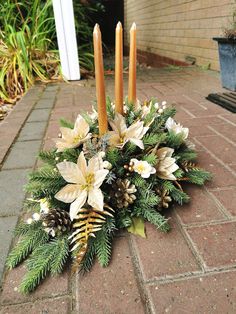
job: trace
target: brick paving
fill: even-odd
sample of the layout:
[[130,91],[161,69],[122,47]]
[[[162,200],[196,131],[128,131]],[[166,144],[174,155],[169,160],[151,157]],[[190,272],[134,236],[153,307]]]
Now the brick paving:
[[[126,314],[153,313],[236,313],[236,290],[235,286],[236,272],[236,216],[235,197],[236,179],[235,132],[236,116],[222,108],[204,99],[209,93],[221,91],[218,73],[206,72],[195,69],[168,70],[164,69],[143,69],[138,74],[138,95],[141,100],[154,96],[173,104],[178,108],[177,119],[190,129],[190,140],[195,143],[199,156],[199,163],[214,174],[214,179],[203,188],[189,185],[186,189],[193,199],[190,203],[182,207],[176,206],[171,210],[167,211],[172,229],[166,236],[147,223],[147,240],[123,232],[115,238],[114,249],[110,266],[103,269],[96,263],[91,272],[83,277],[79,274],[73,275],[67,269],[61,277],[48,278],[31,296],[23,296],[18,293],[17,287],[25,271],[24,264],[11,272],[4,272],[2,282],[1,304],[3,313],[67,313]],[[0,253],[0,272],[3,273],[5,260],[12,242],[12,232],[20,215],[24,196],[22,186],[26,181],[26,175],[36,164],[37,151],[42,147],[47,149],[53,147],[53,139],[58,135],[58,118],[63,117],[74,120],[79,111],[88,110],[95,97],[94,80],[77,82],[72,84],[63,83],[44,86],[35,86],[20,102],[0,126],[0,161],[2,169],[0,173],[0,234],[1,238]],[[107,92],[113,97],[114,77],[106,77]]]

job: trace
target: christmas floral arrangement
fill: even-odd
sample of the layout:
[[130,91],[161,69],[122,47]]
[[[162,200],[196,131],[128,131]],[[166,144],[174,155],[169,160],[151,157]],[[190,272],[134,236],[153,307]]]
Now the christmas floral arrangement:
[[26,259],[27,271],[19,290],[24,293],[32,292],[46,276],[61,273],[68,262],[72,264],[72,270],[89,271],[96,257],[102,267],[108,266],[112,253],[112,243],[115,233],[124,228],[132,233],[145,237],[145,221],[149,222],[165,233],[170,229],[164,210],[174,203],[182,204],[189,201],[189,196],[184,192],[182,183],[203,185],[210,177],[209,173],[201,169],[195,164],[196,156],[193,144],[188,141],[189,128],[184,128],[174,120],[175,108],[167,106],[165,102],[159,103],[154,99],[140,103],[136,100],[136,25],[132,24],[131,33],[129,76],[129,95],[124,105],[123,101],[122,26],[118,23],[116,31],[116,55],[115,104],[105,97],[101,34],[97,24],[94,30],[94,47],[97,105],[91,114],[87,113],[78,116],[74,124],[61,119],[60,137],[55,140],[55,150],[41,152],[39,156],[44,163],[42,167],[31,174],[26,190],[30,196],[25,205],[34,214],[17,226],[15,233],[19,239],[9,256],[7,262],[8,268],[13,268]]
[[32,217],[21,223],[16,230],[16,235],[21,237],[10,254],[7,263],[10,268],[16,267],[22,260],[28,258],[27,265],[28,271],[21,285],[21,291],[26,293],[32,291],[47,274],[61,273],[67,261],[72,261],[74,270],[78,268],[83,271],[89,271],[96,256],[101,266],[107,266],[111,257],[112,249],[112,242],[115,232],[122,228],[126,228],[131,232],[145,236],[144,222],[148,221],[156,226],[160,231],[167,232],[169,227],[164,210],[174,203],[182,204],[189,201],[189,196],[183,191],[182,183],[192,183],[201,185],[210,178],[209,173],[201,169],[195,164],[196,154],[192,145],[188,140],[189,130],[176,123],[173,118],[176,111],[171,107],[166,107],[165,103],[159,104],[154,99],[135,107],[128,103],[124,106],[124,115],[117,113],[113,104],[108,99],[107,107],[109,126],[108,132],[100,138],[96,110],[91,114],[78,115],[74,125],[61,119],[60,137],[56,141],[56,149],[48,152],[40,152],[40,158],[46,163],[43,167],[30,175],[29,183],[26,188],[27,192],[31,194],[31,198],[27,199],[26,206],[35,211]]

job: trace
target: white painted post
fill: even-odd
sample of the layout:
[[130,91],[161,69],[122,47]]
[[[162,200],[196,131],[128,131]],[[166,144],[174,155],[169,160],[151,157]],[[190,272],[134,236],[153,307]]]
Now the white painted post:
[[80,73],[79,60],[77,46],[74,18],[73,4],[73,0],[53,0],[53,5],[56,27],[57,38],[59,50],[60,59],[62,68],[62,73],[64,77],[68,80],[80,80]]

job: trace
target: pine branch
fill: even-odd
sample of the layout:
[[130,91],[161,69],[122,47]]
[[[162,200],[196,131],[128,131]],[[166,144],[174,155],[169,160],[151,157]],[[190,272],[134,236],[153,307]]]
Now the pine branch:
[[98,258],[98,260],[101,266],[104,267],[108,266],[110,260],[111,254],[111,237],[110,235],[104,227],[101,231],[96,234],[95,246],[96,250],[96,254]]
[[164,217],[158,212],[153,209],[143,208],[143,209],[140,208],[135,212],[140,214],[137,216],[141,216],[148,221],[153,224],[159,229],[164,232],[168,232],[170,229],[170,227],[168,223],[168,219],[167,219]]
[[179,189],[178,190],[175,186],[170,192],[170,196],[171,196],[173,200],[175,200],[178,204],[183,205],[183,203],[185,203],[189,202],[190,198],[187,194]]
[[19,241],[16,245],[12,250],[7,259],[6,266],[11,269],[14,268],[26,258],[34,249],[47,242],[48,242],[49,238],[48,234],[43,230],[41,224],[37,223],[32,223],[32,227],[29,225],[25,224],[23,228],[23,224],[16,230],[16,234],[21,235],[22,235],[21,239]]
[[80,151],[77,150],[79,149],[68,149],[64,150],[61,154],[61,158],[60,159],[61,161],[64,160],[70,161],[76,163],[79,155]]
[[189,170],[186,175],[188,179],[190,182],[198,185],[202,185],[207,181],[211,179],[212,175],[208,172],[199,168],[196,168]]
[[28,184],[27,186],[26,184],[25,190],[33,195],[36,199],[44,197],[50,197],[50,195],[54,195],[65,185],[65,181],[57,170],[57,169],[47,165],[39,170],[36,171],[30,174],[30,180]]
[[148,154],[150,155],[146,155],[141,159],[147,161],[150,165],[155,166],[157,162],[157,156],[154,154]]
[[178,134],[173,133],[175,132],[169,131],[168,135],[166,139],[166,144],[167,146],[172,148],[177,149],[184,143],[183,134],[180,133]]
[[124,210],[119,210],[119,212],[117,214],[116,220],[116,224],[118,229],[126,228],[130,226],[131,226],[132,222],[132,220],[130,216],[130,212],[127,211],[123,209]]
[[178,152],[176,156],[176,159],[181,162],[186,161],[192,161],[196,159],[197,157],[197,153],[194,151],[189,149],[185,149],[185,150]]
[[58,274],[62,272],[65,264],[69,256],[69,252],[70,252],[68,235],[65,235],[55,241],[58,241],[57,246],[56,244],[55,254],[52,261],[51,266],[51,274]]
[[73,129],[74,128],[74,124],[71,122],[63,118],[61,118],[60,121],[60,126],[63,127]]
[[119,162],[121,157],[120,155],[120,151],[116,148],[113,148],[108,150],[106,156],[106,160],[111,163],[114,168],[118,163]]
[[56,150],[51,150],[53,151],[41,151],[39,154],[39,158],[44,162],[52,166],[55,166],[57,162],[56,160],[57,154],[56,155]]
[[146,134],[143,138],[143,142],[145,146],[154,146],[158,144],[164,143],[166,139],[167,134],[165,133],[150,133]]
[[30,257],[27,262],[28,271],[25,276],[20,286],[20,291],[25,294],[32,292],[49,273],[55,274],[56,273],[61,272],[67,260],[69,253],[69,247],[67,240],[64,236],[63,238],[59,237],[60,238],[56,238],[50,242],[41,245],[35,249]]

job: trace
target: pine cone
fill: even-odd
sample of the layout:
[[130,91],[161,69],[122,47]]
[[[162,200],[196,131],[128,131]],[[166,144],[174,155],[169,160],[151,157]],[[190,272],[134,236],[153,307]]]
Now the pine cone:
[[160,197],[160,202],[158,208],[158,210],[162,210],[162,208],[167,208],[169,207],[169,203],[173,200],[172,199],[169,195],[169,191],[162,189],[164,190],[158,189],[156,191],[158,196]]
[[118,179],[114,184],[113,182],[111,196],[114,199],[112,199],[115,203],[118,208],[122,208],[127,207],[134,202],[136,198],[135,193],[137,191],[135,185],[131,183],[128,179]]
[[58,233],[61,232],[65,232],[71,230],[72,226],[72,222],[70,219],[69,213],[64,210],[58,209],[49,209],[51,210],[47,213],[42,215],[41,218],[46,231],[52,235],[54,236]]

